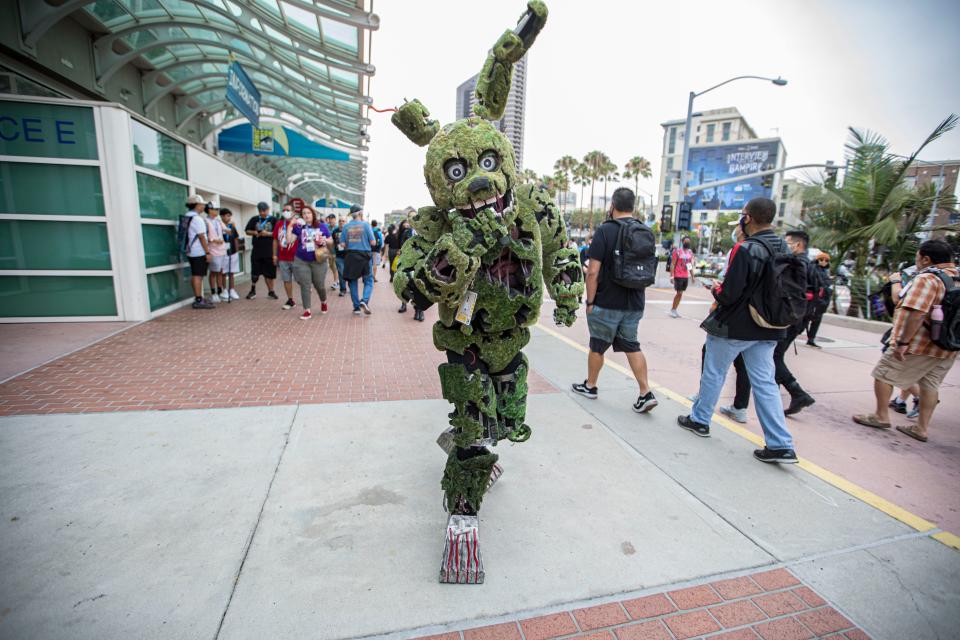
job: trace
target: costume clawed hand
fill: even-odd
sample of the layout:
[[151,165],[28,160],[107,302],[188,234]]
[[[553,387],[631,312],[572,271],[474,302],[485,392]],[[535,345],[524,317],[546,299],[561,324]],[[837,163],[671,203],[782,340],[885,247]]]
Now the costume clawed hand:
[[437,440],[448,456],[441,484],[449,517],[440,575],[440,582],[482,583],[485,575],[479,548],[478,513],[486,492],[503,472],[490,448],[505,438],[518,443],[530,438],[531,428],[525,423],[528,362],[521,350],[530,341],[529,327],[538,321],[544,286],[556,303],[554,318],[558,324],[571,325],[584,289],[577,252],[566,248],[565,226],[549,193],[542,188],[518,183],[514,151],[508,139],[486,120],[502,117],[511,82],[513,64],[523,57],[546,22],[547,8],[540,0],[530,0],[515,30],[505,32],[490,52],[477,83],[477,116],[440,127],[418,100],[405,103],[391,119],[406,136],[420,146],[428,145],[424,172],[434,205],[420,208],[411,223],[417,234],[403,245],[393,285],[398,296],[423,310],[436,303],[440,318],[433,328],[434,346],[446,352],[448,362],[439,366],[442,394],[455,408],[449,415],[449,427]]

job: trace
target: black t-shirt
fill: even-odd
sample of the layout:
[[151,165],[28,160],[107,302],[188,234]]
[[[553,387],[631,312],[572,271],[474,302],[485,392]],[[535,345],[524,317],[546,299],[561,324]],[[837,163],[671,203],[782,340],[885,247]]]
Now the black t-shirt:
[[390,254],[395,254],[399,252],[401,244],[399,234],[395,231],[388,234],[385,239],[385,243],[387,247]]
[[259,215],[249,220],[244,231],[265,231],[270,232],[270,235],[265,237],[252,237],[252,243],[253,247],[252,254],[252,259],[272,258],[272,254],[273,238],[272,234],[274,226],[276,222],[276,217],[270,216],[262,218]]
[[599,273],[597,291],[592,303],[602,308],[633,311],[643,311],[645,306],[645,291],[641,289],[627,289],[613,282],[609,271],[613,265],[613,257],[621,225],[612,221],[606,221],[595,229],[591,245],[588,250],[590,261],[599,261],[601,265]]
[[341,238],[343,227],[338,225],[331,230],[331,234],[332,238],[335,248],[335,257],[344,257],[346,250],[340,248],[341,242]]

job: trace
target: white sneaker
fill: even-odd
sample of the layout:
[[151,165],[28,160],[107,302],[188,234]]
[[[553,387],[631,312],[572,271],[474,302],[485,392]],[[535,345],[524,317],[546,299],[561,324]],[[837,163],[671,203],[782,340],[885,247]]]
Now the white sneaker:
[[215,293],[214,293],[210,296],[209,300],[214,303],[219,303],[221,300],[220,296]]
[[746,424],[748,420],[747,417],[747,413],[746,409],[738,409],[731,405],[732,406],[723,406],[719,408],[719,412],[723,415],[730,418],[739,423]]
[[230,289],[229,292],[229,298],[233,300],[239,300],[240,298],[239,294],[237,293],[235,289]]
[[677,310],[678,309],[671,309],[670,312],[670,316],[673,318],[680,318],[680,316]]

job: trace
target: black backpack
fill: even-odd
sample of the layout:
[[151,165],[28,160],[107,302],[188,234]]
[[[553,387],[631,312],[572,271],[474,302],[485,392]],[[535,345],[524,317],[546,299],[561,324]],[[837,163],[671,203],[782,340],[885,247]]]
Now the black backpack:
[[942,349],[953,352],[960,351],[960,286],[956,286],[956,282],[960,279],[952,277],[942,271],[938,271],[937,274],[943,283],[946,289],[943,299],[940,304],[944,317],[942,323],[939,336],[936,340],[931,340],[934,344]]
[[[189,235],[189,229],[192,217],[185,214],[181,214],[178,219],[177,236],[177,245],[181,256],[186,256],[189,252],[190,248]],[[193,240],[195,242],[198,240],[196,235]]]
[[643,289],[654,284],[658,260],[656,254],[654,233],[644,224],[633,218],[615,218],[611,220],[619,225],[619,231],[614,251],[611,278],[615,284],[628,289]]
[[807,306],[807,266],[803,259],[796,255],[778,252],[761,238],[751,237],[746,242],[752,241],[764,247],[769,254],[769,258],[764,262],[759,278],[747,297],[751,317],[758,326],[768,329],[784,329],[797,324],[805,317]]

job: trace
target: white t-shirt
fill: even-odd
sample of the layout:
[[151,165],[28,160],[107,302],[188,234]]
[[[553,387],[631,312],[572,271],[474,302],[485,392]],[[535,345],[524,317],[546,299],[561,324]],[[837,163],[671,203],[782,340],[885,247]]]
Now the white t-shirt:
[[201,241],[196,237],[199,235],[206,235],[207,231],[206,221],[194,211],[191,211],[186,214],[190,219],[187,237],[188,246],[187,257],[201,257],[206,255]]

